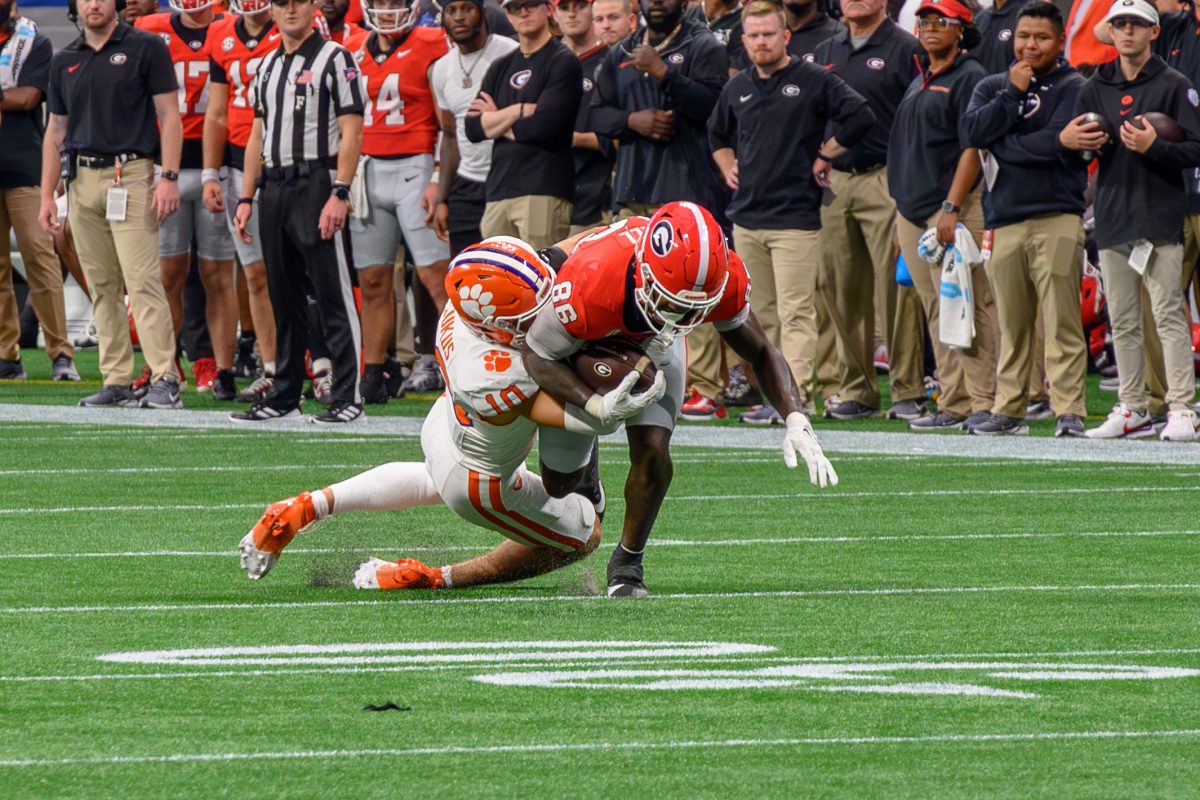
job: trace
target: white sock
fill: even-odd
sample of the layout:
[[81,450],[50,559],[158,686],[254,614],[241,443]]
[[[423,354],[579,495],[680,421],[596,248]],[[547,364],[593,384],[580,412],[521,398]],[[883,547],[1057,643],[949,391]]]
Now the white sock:
[[317,520],[323,519],[329,515],[329,506],[323,491],[317,490],[310,493]]
[[332,361],[328,358],[319,358],[312,361],[312,371],[314,375],[323,371],[332,371]]
[[449,565],[441,567],[441,570],[444,583],[442,588],[447,589],[453,588],[451,576],[452,567]]
[[391,462],[374,468],[329,487],[334,497],[334,510],[337,514],[360,511],[400,510],[420,505],[438,504],[442,502],[423,462]]
[[264,361],[264,372],[269,374],[274,375],[275,371],[276,363],[275,361]]

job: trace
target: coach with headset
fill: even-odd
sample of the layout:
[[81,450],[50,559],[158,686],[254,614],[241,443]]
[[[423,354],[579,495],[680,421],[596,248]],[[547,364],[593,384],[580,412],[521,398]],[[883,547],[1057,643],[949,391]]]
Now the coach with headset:
[[[80,401],[84,406],[128,406],[138,404],[129,386],[134,376],[134,359],[123,296],[127,290],[143,353],[152,373],[152,386],[139,405],[156,409],[181,406],[171,317],[162,283],[157,253],[158,227],[179,205],[178,174],[182,136],[175,73],[166,45],[158,36],[135,29],[117,18],[123,0],[71,0],[70,16],[83,21],[81,36],[55,55],[51,63],[48,96],[49,120],[43,143],[39,224],[50,233],[60,228],[54,194],[60,175],[68,179],[69,218],[80,260],[91,292],[100,350],[101,391]],[[161,149],[162,180],[154,184],[154,152]]]

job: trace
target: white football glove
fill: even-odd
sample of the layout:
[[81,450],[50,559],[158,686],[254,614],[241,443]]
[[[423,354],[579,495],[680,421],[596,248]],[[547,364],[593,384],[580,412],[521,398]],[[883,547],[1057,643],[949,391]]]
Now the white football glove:
[[838,477],[830,461],[826,458],[807,417],[799,412],[791,412],[786,419],[786,430],[782,447],[786,466],[793,469],[798,465],[797,452],[807,464],[811,483],[822,488],[838,485]]
[[664,372],[656,373],[652,386],[642,394],[632,394],[632,388],[640,376],[636,371],[630,371],[616,388],[603,395],[595,394],[587,401],[584,410],[606,426],[636,415],[650,405],[654,404],[664,396],[666,389]]

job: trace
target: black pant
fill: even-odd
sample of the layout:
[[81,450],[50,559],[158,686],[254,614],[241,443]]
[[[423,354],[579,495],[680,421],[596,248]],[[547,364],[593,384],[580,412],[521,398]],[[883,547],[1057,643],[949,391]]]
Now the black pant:
[[454,179],[447,197],[448,213],[448,231],[451,256],[456,256],[468,246],[479,243],[482,239],[480,225],[486,204],[485,183],[473,181],[456,175]]
[[305,375],[305,351],[310,341],[306,296],[315,298],[319,312],[319,320],[333,366],[333,403],[362,403],[359,388],[361,333],[352,287],[350,237],[344,227],[330,239],[321,239],[318,227],[321,211],[331,195],[332,181],[326,170],[317,170],[309,175],[286,181],[266,181],[260,192],[260,233],[270,295],[275,317],[277,344],[275,386],[264,402],[277,410],[286,411],[299,406]]

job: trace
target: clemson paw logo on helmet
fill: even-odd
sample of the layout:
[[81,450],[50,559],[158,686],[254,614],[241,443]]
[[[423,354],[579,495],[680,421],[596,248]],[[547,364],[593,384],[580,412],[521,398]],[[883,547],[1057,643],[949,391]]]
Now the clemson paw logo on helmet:
[[492,293],[483,291],[483,286],[476,284],[469,287],[464,286],[459,289],[459,295],[462,311],[478,321],[482,321],[492,318],[496,311],[495,306],[491,304],[493,299]]
[[490,350],[484,354],[483,358],[485,371],[501,373],[506,371],[512,366],[512,358],[510,353],[499,350]]

